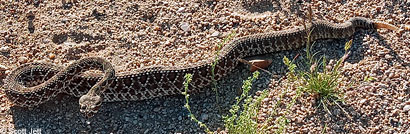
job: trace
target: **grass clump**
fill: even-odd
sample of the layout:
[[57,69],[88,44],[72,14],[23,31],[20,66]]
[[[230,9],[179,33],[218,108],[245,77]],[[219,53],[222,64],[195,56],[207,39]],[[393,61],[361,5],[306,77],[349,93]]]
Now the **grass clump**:
[[[321,57],[320,60],[315,60],[314,57],[315,54],[311,55],[308,54],[307,57],[308,65],[310,65],[310,69],[307,71],[300,71],[296,72],[297,66],[285,56],[283,59],[284,64],[288,67],[289,71],[287,74],[288,78],[292,81],[300,81],[298,87],[301,91],[306,92],[318,97],[316,98],[320,101],[320,105],[331,114],[327,106],[328,105],[336,104],[348,115],[340,106],[337,102],[343,101],[343,96],[342,92],[338,88],[341,82],[340,77],[341,79],[340,67],[341,69],[342,64],[347,58],[350,53],[349,49],[353,41],[351,40],[345,43],[345,53],[342,58],[341,58],[335,63],[330,63],[333,65],[329,65],[325,57]],[[307,51],[311,51],[310,45],[307,46]]]

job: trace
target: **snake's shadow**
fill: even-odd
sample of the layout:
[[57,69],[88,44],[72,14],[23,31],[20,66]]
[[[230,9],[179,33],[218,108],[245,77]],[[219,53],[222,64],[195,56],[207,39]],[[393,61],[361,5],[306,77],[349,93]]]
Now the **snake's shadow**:
[[[12,107],[11,111],[13,115],[14,124],[16,129],[34,129],[38,128],[47,133],[96,133],[107,133],[111,132],[118,133],[167,133],[186,132],[190,133],[203,132],[197,124],[188,118],[188,111],[184,108],[185,100],[184,96],[180,95],[168,96],[143,101],[127,102],[103,103],[99,113],[92,118],[88,119],[81,115],[79,111],[78,98],[63,95],[56,99],[31,109],[16,107]],[[202,93],[192,94],[190,98],[190,104],[192,112],[202,121],[208,125],[212,131],[218,128],[223,128],[222,115],[227,115],[229,109],[234,102],[235,98],[240,92],[243,80],[247,79],[251,74],[244,65],[240,65],[229,75],[224,80],[218,81],[219,100],[216,102],[215,94],[210,87],[205,88],[206,92]],[[250,57],[256,59],[264,58],[273,59],[273,64],[267,69],[271,72],[280,76],[284,76],[286,68],[282,61],[283,55],[292,59],[300,54],[297,59],[303,62],[301,58],[305,53],[303,49],[298,50],[293,50],[259,56]],[[342,57],[344,53],[344,44],[350,39],[340,39],[336,40],[319,40],[314,47],[314,51],[318,51],[320,55],[324,54],[328,56],[328,59],[338,59]],[[351,49],[352,53],[347,62],[355,63],[363,59],[363,53],[367,48],[361,44],[364,36],[363,32],[353,35],[354,43]],[[269,74],[262,72],[259,79],[254,82],[252,89],[252,93],[261,90],[266,89],[273,79],[277,80],[280,78],[274,78]],[[367,117],[362,111],[357,111],[349,105],[342,105],[351,112],[358,113],[358,117]],[[313,116],[317,115],[322,116],[321,112],[316,112]],[[361,122],[367,122],[364,118]],[[336,121],[339,117],[334,118]]]

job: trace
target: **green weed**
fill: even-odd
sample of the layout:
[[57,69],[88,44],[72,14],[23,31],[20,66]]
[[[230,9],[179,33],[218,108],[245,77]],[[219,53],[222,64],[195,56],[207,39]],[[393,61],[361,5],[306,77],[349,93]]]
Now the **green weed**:
[[[230,115],[229,116],[225,116],[223,117],[224,123],[225,128],[227,129],[229,133],[233,133],[235,134],[239,133],[244,134],[251,134],[251,133],[255,134],[263,132],[265,132],[259,128],[258,129],[257,115],[262,100],[267,97],[268,91],[269,90],[264,90],[263,93],[254,100],[253,99],[251,95],[249,95],[249,92],[251,88],[252,84],[252,82],[256,80],[259,76],[259,72],[257,71],[252,74],[254,75],[243,82],[242,91],[242,93],[240,97],[236,97],[236,103],[233,105],[229,111]],[[244,100],[244,101],[242,105],[243,111],[239,112],[241,108],[239,104]]]
[[207,126],[207,125],[202,122],[198,120],[194,114],[192,114],[192,112],[190,108],[189,102],[189,98],[190,94],[189,96],[188,91],[189,83],[191,82],[192,78],[192,74],[187,74],[183,77],[185,78],[184,85],[184,92],[181,93],[185,96],[185,100],[186,102],[184,106],[186,109],[187,107],[187,109],[189,113],[190,118],[191,116],[191,120],[195,121],[201,128],[205,128],[205,132],[210,133],[212,133]]

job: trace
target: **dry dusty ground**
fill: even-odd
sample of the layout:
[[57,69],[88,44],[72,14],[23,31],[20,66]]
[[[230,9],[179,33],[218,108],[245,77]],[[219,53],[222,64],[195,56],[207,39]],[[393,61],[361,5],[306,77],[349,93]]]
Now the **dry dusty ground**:
[[[142,67],[155,65],[176,66],[207,60],[214,57],[216,49],[216,44],[221,42],[225,36],[234,31],[237,33],[235,38],[256,33],[282,30],[300,26],[303,21],[297,12],[306,10],[307,5],[311,5],[314,13],[314,19],[320,19],[338,23],[345,21],[352,17],[360,16],[386,22],[408,30],[397,33],[386,30],[361,30],[352,37],[354,41],[351,54],[343,68],[343,81],[340,86],[345,94],[345,104],[341,105],[350,115],[350,119],[337,107],[331,107],[331,115],[319,108],[312,96],[304,94],[291,109],[291,113],[287,116],[291,121],[287,128],[287,133],[318,133],[324,129],[332,133],[410,133],[410,77],[409,20],[410,1],[382,1],[338,0],[301,2],[293,0],[264,0],[252,2],[227,0],[161,1],[145,0],[136,2],[120,1],[72,2],[51,2],[39,0],[29,0],[25,2],[0,1],[0,80],[4,79],[13,69],[22,64],[32,62],[45,62],[65,66],[83,57],[96,56],[104,57],[112,63],[118,73],[125,73]],[[54,101],[29,109],[14,107],[0,90],[0,132],[18,132],[36,130],[45,133],[88,133],[92,132],[105,133],[193,133],[204,132],[195,123],[189,120],[186,110],[183,106],[185,100],[180,96],[168,96],[146,101],[109,103],[104,104],[100,114],[91,119],[85,119],[78,111],[78,99],[67,96],[60,97]],[[250,74],[242,65],[224,80],[217,82],[222,96],[221,104],[216,104],[213,91],[194,95],[191,101],[194,113],[214,130],[223,127],[220,114],[215,106],[220,105],[222,113],[226,113],[242,83]],[[284,88],[292,89],[291,85],[283,84],[273,86],[277,79],[262,73],[261,78],[255,82],[254,90],[271,89],[270,97],[265,99],[258,120],[264,121]],[[317,41],[316,50],[330,58],[340,58],[343,54],[343,44],[350,39],[338,39]],[[281,61],[284,55],[293,58],[304,50],[295,50],[265,55],[264,58],[273,59],[274,64],[267,69],[282,76],[285,68]],[[290,90],[285,96],[284,103],[288,102],[295,93]],[[364,78],[370,76],[376,79],[363,83]]]

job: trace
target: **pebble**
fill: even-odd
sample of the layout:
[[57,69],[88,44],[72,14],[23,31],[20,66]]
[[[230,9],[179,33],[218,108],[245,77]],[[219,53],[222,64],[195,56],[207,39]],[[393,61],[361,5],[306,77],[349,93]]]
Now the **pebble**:
[[403,108],[403,112],[406,112],[410,110],[410,105],[405,105]]
[[155,112],[159,112],[161,109],[161,107],[157,107],[152,110]]
[[131,122],[135,125],[139,124],[138,123],[138,120],[134,120]]
[[178,116],[178,120],[182,121],[180,120],[182,120],[182,116]]
[[260,96],[263,92],[262,91],[259,91],[255,92],[256,97],[257,96]]
[[5,46],[1,47],[0,48],[0,53],[9,53],[11,49],[9,48],[11,47]]
[[0,107],[0,113],[5,113],[6,109],[7,111],[6,107]]
[[185,22],[182,22],[180,26],[180,27],[183,31],[188,32],[190,31],[190,27],[189,23]]
[[46,44],[50,42],[50,39],[46,38],[41,41],[43,42],[41,43]]
[[205,113],[204,112],[201,116],[201,120],[203,121],[207,121],[209,117],[209,115]]
[[128,121],[131,119],[129,117],[125,117],[125,121],[129,122]]
[[0,64],[0,71],[4,71],[8,69],[6,66]]
[[404,30],[410,31],[410,25],[405,25],[404,28]]
[[268,102],[270,98],[264,98],[262,102],[267,103]]
[[50,59],[55,59],[56,55],[52,53],[50,53],[49,56]]
[[144,133],[145,134],[151,133],[149,131],[151,130],[149,128],[145,130]]
[[218,37],[220,34],[220,32],[216,31],[212,33],[211,36],[212,37]]
[[387,59],[389,59],[394,58],[390,55],[389,54],[385,55],[386,60]]
[[181,7],[176,11],[179,13],[181,13],[185,11],[185,7]]
[[29,59],[23,56],[22,56],[18,58],[18,61],[21,63],[27,63],[28,60]]

